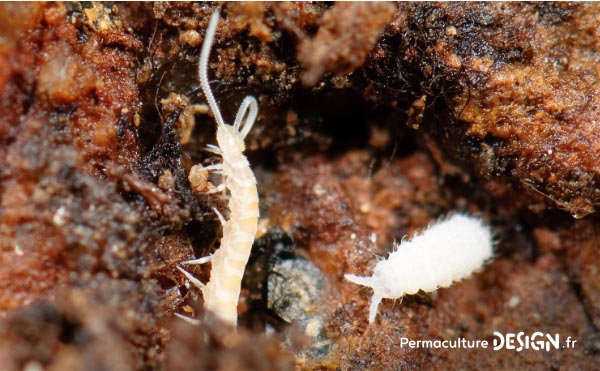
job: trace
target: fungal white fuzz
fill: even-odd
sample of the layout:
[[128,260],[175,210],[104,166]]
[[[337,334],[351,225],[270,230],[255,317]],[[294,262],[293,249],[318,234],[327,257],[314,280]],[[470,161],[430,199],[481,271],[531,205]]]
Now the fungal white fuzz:
[[345,273],[344,278],[354,283],[372,288],[374,292],[371,301],[369,313],[369,323],[374,323],[379,303],[384,298],[399,298],[406,294],[415,294],[420,290],[431,292],[440,287],[448,287],[453,283],[469,276],[493,256],[493,240],[490,228],[478,218],[463,214],[455,214],[432,224],[421,233],[416,235],[410,240],[403,240],[401,244],[395,244],[395,251],[390,254],[387,260],[382,260],[377,263],[371,277],[363,277]]
[[[209,194],[228,190],[230,195],[228,206],[230,213],[228,221],[216,208],[214,210],[223,227],[223,235],[219,249],[211,256],[183,262],[181,264],[203,264],[211,261],[212,265],[210,281],[205,285],[184,269],[177,267],[192,283],[202,291],[205,309],[225,322],[235,326],[237,322],[237,307],[243,274],[257,230],[259,213],[256,179],[243,152],[245,148],[244,139],[251,129],[258,114],[258,105],[255,97],[247,96],[242,102],[232,126],[225,123],[210,87],[208,76],[208,66],[211,48],[220,14],[216,11],[211,17],[202,48],[199,63],[199,77],[201,86],[209,106],[213,113],[217,124],[217,138],[218,146],[210,145],[206,150],[222,157],[222,164],[207,166],[201,170],[220,172],[224,178],[224,183],[203,193]],[[185,318],[193,324],[197,320]]]

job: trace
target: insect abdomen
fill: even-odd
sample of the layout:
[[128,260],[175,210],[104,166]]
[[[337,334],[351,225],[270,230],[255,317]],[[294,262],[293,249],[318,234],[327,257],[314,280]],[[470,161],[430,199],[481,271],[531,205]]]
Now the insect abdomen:
[[[248,161],[232,161],[224,160],[224,166],[225,182],[230,192],[229,208],[230,212],[230,218],[223,227],[223,236],[221,240],[221,248],[213,255],[213,269],[211,273],[211,279],[203,292],[207,309],[212,311],[223,320],[235,324],[237,320],[237,306],[244,269],[250,254],[257,228],[259,214],[258,201],[258,196],[255,177],[249,167],[243,167]],[[244,157],[241,153],[233,158]]]

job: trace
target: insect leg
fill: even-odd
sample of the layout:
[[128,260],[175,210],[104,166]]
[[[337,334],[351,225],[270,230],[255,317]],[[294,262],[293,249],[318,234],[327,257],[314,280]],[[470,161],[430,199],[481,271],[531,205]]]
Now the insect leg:
[[217,170],[222,170],[223,168],[223,164],[214,164],[212,165],[211,165],[203,167],[203,169],[210,171]]
[[220,212],[219,210],[213,207],[213,210],[219,219],[220,222],[223,227],[227,222],[227,221],[224,217]]
[[211,144],[208,144],[205,149],[206,151],[222,156],[223,154],[223,153],[219,147],[215,145]]
[[371,300],[369,312],[369,323],[373,323],[375,320],[378,308],[378,306],[382,300],[382,296],[375,287],[375,283],[372,277],[366,277],[358,276],[351,274],[345,274],[344,277],[348,280],[356,284],[357,284],[373,288],[374,289],[374,293]]
[[178,266],[177,265],[177,269],[185,275],[197,288],[202,289],[205,287],[205,286],[206,285],[196,278],[191,274],[182,268]]
[[210,171],[215,174],[222,175],[223,175],[223,164],[214,164],[202,168],[205,170]]
[[383,297],[376,292],[375,292],[371,300],[369,312],[369,323],[374,323],[377,313],[378,309],[378,305],[379,305]]
[[222,192],[225,190],[225,185],[224,183],[210,190],[205,192],[207,194],[212,194]]
[[201,322],[201,321],[182,315],[178,313],[174,313],[175,316],[191,324],[196,325],[200,324]]
[[181,264],[191,264],[198,265],[207,263],[211,261],[212,257],[212,255],[210,255],[200,258],[181,262]]

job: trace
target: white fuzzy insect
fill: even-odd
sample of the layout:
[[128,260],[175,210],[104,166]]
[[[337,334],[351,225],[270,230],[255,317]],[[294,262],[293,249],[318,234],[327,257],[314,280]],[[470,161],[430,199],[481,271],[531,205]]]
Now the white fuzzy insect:
[[378,262],[371,277],[362,277],[351,274],[345,274],[345,278],[354,283],[370,287],[374,290],[369,313],[369,323],[374,323],[379,303],[384,298],[399,298],[406,294],[414,294],[421,290],[428,292],[433,291],[440,287],[448,287],[453,283],[469,276],[493,256],[493,240],[491,231],[479,218],[462,214],[454,214],[448,218],[440,220],[432,224],[421,233],[416,235],[410,240],[403,240],[400,245],[395,244],[395,251],[390,254],[387,260],[382,260]]
[[233,125],[225,124],[209,84],[207,69],[212,44],[220,14],[216,11],[211,17],[201,52],[199,64],[199,77],[202,89],[218,125],[216,134],[218,146],[209,146],[211,151],[221,156],[223,163],[202,168],[205,170],[215,170],[223,174],[224,183],[209,192],[213,193],[227,190],[230,195],[228,206],[231,216],[228,221],[214,208],[223,226],[223,234],[219,249],[211,256],[185,262],[181,264],[201,264],[211,261],[212,265],[209,283],[205,285],[182,268],[177,268],[202,291],[205,309],[231,325],[235,326],[237,322],[237,307],[243,274],[246,266],[257,230],[259,212],[256,179],[247,159],[243,154],[245,148],[244,139],[254,124],[258,111],[257,100],[251,96],[245,97],[238,111]]

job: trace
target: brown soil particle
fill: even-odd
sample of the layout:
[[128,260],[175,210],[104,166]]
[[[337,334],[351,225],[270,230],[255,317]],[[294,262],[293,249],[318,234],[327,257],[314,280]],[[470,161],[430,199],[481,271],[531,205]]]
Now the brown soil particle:
[[[597,3],[315,3],[295,2],[199,3],[177,2],[135,3],[4,3],[0,5],[0,369],[5,370],[67,370],[292,369],[540,368],[593,369],[600,357],[600,9]],[[253,94],[260,103],[259,119],[246,139],[246,152],[258,179],[261,216],[259,233],[243,283],[237,331],[209,318],[196,327],[173,315],[203,318],[202,295],[176,268],[182,261],[210,254],[218,247],[222,229],[213,208],[227,214],[227,198],[204,193],[222,180],[199,167],[220,161],[204,147],[214,143],[215,124],[197,80],[198,56],[211,12],[221,13],[209,64],[211,86],[228,123],[245,95]],[[375,324],[366,322],[371,291],[343,279],[344,273],[370,275],[379,258],[387,256],[393,244],[453,210],[478,215],[494,229],[496,258],[466,280],[437,292],[382,300]],[[578,341],[574,347],[559,350],[421,349],[402,346],[401,340],[494,340],[494,333],[555,333]],[[210,264],[190,267],[191,274],[206,282],[210,274]]]
[[[424,57],[431,60],[430,71],[423,69],[439,85],[457,84],[463,87],[450,97],[450,114],[457,124],[433,129],[448,138],[443,140],[451,146],[464,135],[471,137],[472,144],[457,152],[468,163],[480,168],[482,161],[492,161],[492,166],[479,169],[479,176],[490,179],[501,175],[531,196],[537,194],[577,217],[582,217],[595,211],[600,203],[600,170],[597,160],[600,156],[600,94],[598,52],[600,37],[597,26],[600,18],[597,4],[581,4],[571,5],[490,3],[454,4],[439,4],[427,14],[427,21],[443,27],[429,32]],[[493,159],[488,159],[483,148],[493,148]],[[408,18],[408,24],[419,20]],[[465,49],[465,42],[473,49]]]
[[312,86],[320,79],[324,72],[334,72],[340,74],[348,74],[362,65],[369,51],[373,48],[383,29],[395,9],[392,3],[373,2],[367,3],[338,3],[325,13],[319,25],[319,30],[313,39],[300,43],[298,48],[298,59],[306,71],[302,76],[303,83],[308,86]]
[[282,353],[280,344],[276,338],[268,338],[239,328],[237,332],[221,323],[208,321],[200,326],[194,326],[180,321],[173,326],[172,335],[167,349],[166,370],[220,370],[224,371],[247,370],[292,370],[292,359],[290,355]]
[[83,287],[79,288],[74,287],[56,290],[53,302],[37,301],[15,313],[8,319],[2,322],[0,330],[0,363],[5,370],[18,370],[35,366],[50,370],[122,370],[139,369],[145,367],[158,368],[155,354],[161,351],[160,344],[166,340],[168,333],[158,325],[168,308],[161,307],[163,292],[153,283],[139,282],[124,280],[115,280],[106,274],[98,274]]

